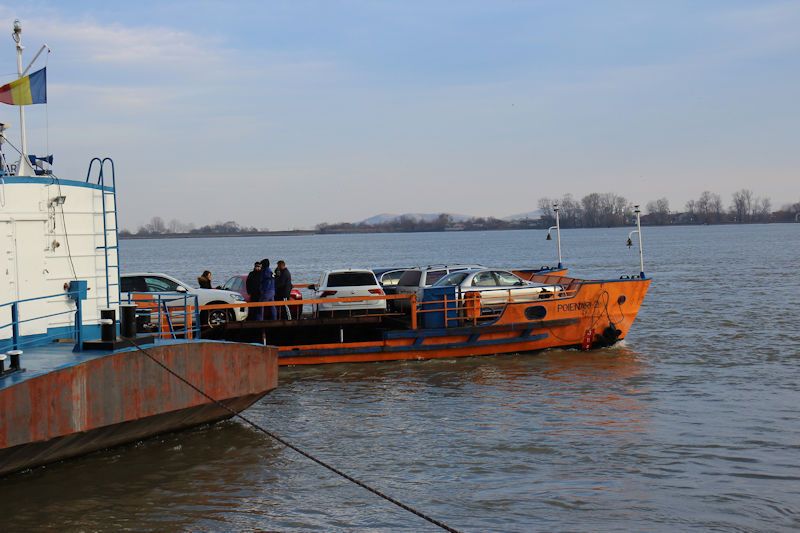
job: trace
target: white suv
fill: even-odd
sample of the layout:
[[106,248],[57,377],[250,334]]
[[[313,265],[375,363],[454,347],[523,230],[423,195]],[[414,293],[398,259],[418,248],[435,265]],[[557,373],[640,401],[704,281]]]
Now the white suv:
[[[322,272],[319,283],[309,287],[314,293],[314,299],[322,299],[328,297],[341,298],[359,296],[375,296],[384,295],[384,291],[379,284],[374,273],[370,270],[341,269]],[[349,313],[353,311],[386,311],[386,300],[380,299],[369,299],[371,300],[340,302],[321,303],[317,305],[319,315],[328,315]]]
[[[133,273],[121,275],[121,301],[125,303],[128,299],[128,293],[134,292],[147,293],[186,293],[192,295],[196,295],[200,306],[215,304],[231,304],[244,303],[244,298],[238,292],[218,289],[209,289],[195,288],[172,277],[162,273]],[[228,321],[242,321],[246,319],[248,314],[246,307],[204,311],[200,315],[200,325],[211,327],[217,327]],[[183,301],[174,299],[166,305],[173,307],[183,306]]]
[[[419,267],[406,270],[397,282],[395,290],[397,294],[416,294],[417,301],[421,302],[424,288],[429,287],[439,280],[452,272],[470,269],[483,268],[483,266],[475,264],[455,264],[453,265],[430,265],[426,267]],[[400,311],[404,312],[409,310],[409,300],[404,299],[400,299],[395,301],[396,306]]]

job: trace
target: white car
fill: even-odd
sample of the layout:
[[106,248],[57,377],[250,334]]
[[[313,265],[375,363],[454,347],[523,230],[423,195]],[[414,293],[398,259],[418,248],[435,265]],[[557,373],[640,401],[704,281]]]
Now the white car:
[[[192,287],[175,278],[162,273],[133,273],[121,275],[121,302],[128,302],[128,294],[133,292],[138,293],[185,293],[191,295],[196,295],[200,306],[215,304],[233,304],[244,303],[244,298],[237,292],[218,289],[205,289]],[[200,317],[201,326],[216,327],[228,321],[242,321],[246,319],[248,314],[246,306],[238,308],[202,311]],[[166,304],[171,307],[182,307],[184,304],[182,300],[176,298]]]
[[[313,291],[315,300],[329,297],[340,298],[360,296],[375,296],[384,295],[384,291],[379,284],[374,273],[370,270],[344,269],[326,271],[322,273],[318,284],[308,287]],[[317,305],[319,315],[349,314],[353,311],[360,311],[373,312],[386,310],[386,299],[372,299],[370,300],[341,302],[321,303]]]
[[494,269],[481,268],[458,271],[451,273],[437,281],[433,287],[454,286],[461,297],[467,293],[480,293],[481,306],[500,306],[510,302],[531,301],[552,298],[555,294],[564,290],[561,285],[553,284],[547,285],[523,280],[509,271]]

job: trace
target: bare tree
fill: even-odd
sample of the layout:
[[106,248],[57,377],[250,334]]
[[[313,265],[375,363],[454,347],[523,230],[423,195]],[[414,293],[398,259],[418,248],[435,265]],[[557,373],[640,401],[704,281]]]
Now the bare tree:
[[541,218],[545,223],[546,225],[550,226],[554,225],[555,221],[555,217],[553,211],[553,204],[557,202],[547,197],[538,199],[537,207],[541,213]]
[[771,206],[772,208],[770,199],[765,197],[757,199],[754,203],[754,211],[753,216],[754,220],[761,222],[770,222]]
[[583,216],[581,205],[578,201],[573,198],[571,194],[566,194],[560,201],[561,224],[565,227],[580,227]]
[[723,204],[721,198],[719,194],[715,193],[711,195],[709,202],[709,214],[713,220],[713,222],[718,223],[722,221],[722,216],[724,211]]
[[733,193],[731,209],[731,214],[734,216],[737,223],[742,223],[749,222],[751,218],[752,212],[753,192],[747,189],[743,189],[734,193]]
[[693,222],[695,220],[696,216],[696,201],[694,200],[690,200],[686,202],[685,209],[689,216],[689,220]]
[[668,198],[663,197],[654,201],[648,202],[646,209],[647,213],[651,216],[651,221],[657,225],[663,225],[669,223],[669,217],[670,211]]
[[183,223],[176,219],[171,219],[168,225],[168,233],[183,233],[186,231]]
[[587,227],[597,227],[601,225],[601,199],[599,193],[591,193],[581,198],[581,205],[583,209],[583,225]]

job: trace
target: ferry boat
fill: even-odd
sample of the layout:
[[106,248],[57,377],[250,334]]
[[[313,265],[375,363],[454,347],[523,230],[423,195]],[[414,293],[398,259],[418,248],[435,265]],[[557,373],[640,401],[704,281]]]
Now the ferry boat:
[[[92,158],[85,179],[63,179],[52,172],[52,156],[38,157],[28,154],[25,130],[25,105],[46,101],[46,70],[27,73],[45,46],[26,69],[22,68],[21,24],[15,20],[13,34],[16,45],[19,79],[0,88],[0,102],[19,105],[21,140],[19,148],[8,138],[6,124],[0,124],[0,475],[172,431],[228,418],[250,406],[277,386],[277,353],[276,348],[200,339],[197,335],[196,303],[183,294],[182,325],[172,324],[174,334],[168,337],[137,334],[133,308],[120,305],[116,178],[111,158]],[[139,307],[166,308],[168,296],[159,295],[138,303]],[[201,394],[180,380],[191,382],[207,394]],[[8,163],[7,154],[20,157],[18,163]],[[13,109],[0,105],[0,113]]]
[[[501,288],[496,289],[501,295],[466,291],[456,287],[435,286],[424,289],[419,302],[416,294],[390,294],[341,298],[303,299],[304,308],[313,311],[298,320],[228,322],[223,328],[206,333],[219,338],[262,342],[277,346],[280,366],[444,358],[534,352],[550,348],[577,348],[585,350],[613,345],[628,336],[652,280],[645,275],[639,205],[635,209],[636,229],[628,234],[628,246],[633,245],[632,236],[638,235],[639,273],[608,279],[582,279],[568,276],[561,257],[558,208],[555,204],[556,226],[547,231],[555,229],[558,236],[559,262],[556,268],[517,269],[512,272],[523,280],[541,285],[543,290],[538,293]],[[344,316],[328,317],[314,311],[315,306],[380,299],[387,300],[407,299],[402,305],[381,305],[390,311],[376,313],[353,310]],[[282,305],[276,302],[244,303],[249,307]],[[229,308],[229,304],[200,307],[208,310]],[[405,309],[403,313],[390,310]]]

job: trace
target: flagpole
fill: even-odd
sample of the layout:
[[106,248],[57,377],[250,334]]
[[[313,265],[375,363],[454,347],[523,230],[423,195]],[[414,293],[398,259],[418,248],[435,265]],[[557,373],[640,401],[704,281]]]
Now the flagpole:
[[[28,160],[27,141],[24,106],[19,105],[20,120],[21,142],[21,150],[20,161],[18,165],[17,172],[17,176],[33,176],[35,173]],[[12,35],[16,44],[18,74],[21,79],[23,72],[22,55],[24,48],[21,42],[22,27],[18,18],[14,22]]]

